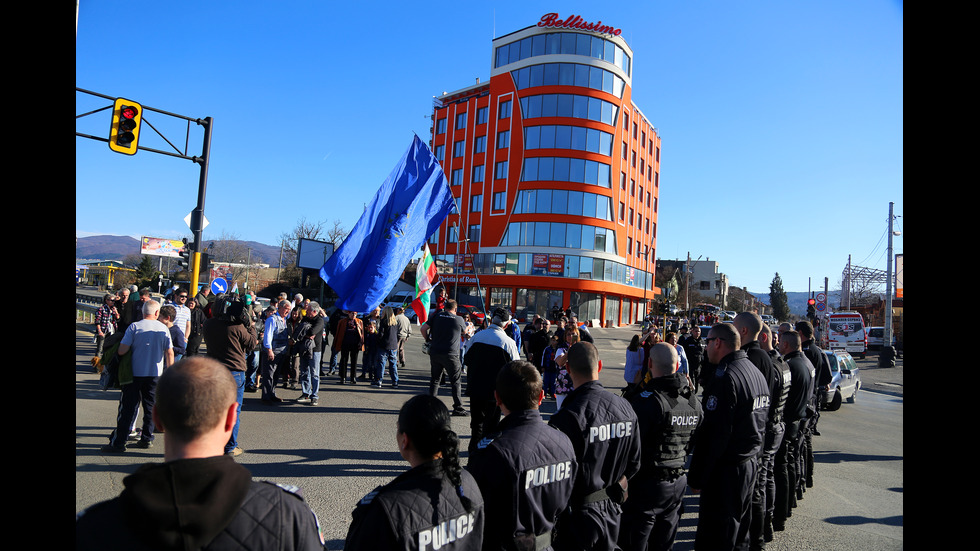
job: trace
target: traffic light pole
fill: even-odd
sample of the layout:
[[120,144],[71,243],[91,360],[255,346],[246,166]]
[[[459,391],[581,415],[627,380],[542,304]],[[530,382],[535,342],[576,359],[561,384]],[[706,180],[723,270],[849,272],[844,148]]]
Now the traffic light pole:
[[200,278],[200,263],[203,241],[204,211],[206,192],[211,140],[213,120],[210,116],[203,120],[204,132],[204,137],[201,157],[193,159],[201,165],[197,205],[191,215],[191,230],[194,237],[194,246],[191,281],[191,296],[195,296],[198,290]]
[[[76,131],[76,136],[109,143],[111,149],[117,152],[132,155],[138,150],[148,151],[189,160],[201,165],[197,205],[191,213],[189,225],[193,236],[193,252],[189,268],[192,270],[191,285],[194,295],[198,290],[201,266],[203,231],[205,223],[204,210],[213,121],[212,117],[194,118],[140,105],[136,107],[132,117],[135,126],[131,142],[120,141],[116,135],[120,130],[118,118],[121,107],[135,107],[120,105],[122,99],[76,87],[76,92],[115,101],[115,104],[99,108],[76,116],[76,120],[97,113],[111,109],[114,116],[109,138]],[[185,120],[188,124],[188,137],[191,122],[205,127],[202,152],[201,156],[187,156],[187,140],[185,140],[184,151],[181,151],[153,126],[143,115],[147,111]],[[155,149],[137,144],[140,124],[146,124],[170,145],[176,152]]]

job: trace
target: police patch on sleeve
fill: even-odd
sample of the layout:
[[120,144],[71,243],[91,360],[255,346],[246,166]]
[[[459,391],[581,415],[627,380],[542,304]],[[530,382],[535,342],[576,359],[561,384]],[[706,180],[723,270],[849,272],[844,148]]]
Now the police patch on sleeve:
[[707,411],[713,411],[717,408],[718,404],[718,399],[715,395],[711,395],[706,398],[704,406]]

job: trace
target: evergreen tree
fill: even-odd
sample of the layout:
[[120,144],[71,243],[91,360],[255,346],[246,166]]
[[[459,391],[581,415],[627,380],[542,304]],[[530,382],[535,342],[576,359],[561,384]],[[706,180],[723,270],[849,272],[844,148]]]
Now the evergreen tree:
[[155,290],[157,285],[157,281],[159,273],[154,266],[150,257],[148,256],[143,256],[140,263],[136,267],[136,272],[135,276],[137,281],[137,285],[141,288],[145,287],[149,287]]
[[770,285],[770,304],[773,309],[773,316],[779,321],[785,321],[789,319],[790,313],[787,296],[783,286],[782,280],[777,272]]

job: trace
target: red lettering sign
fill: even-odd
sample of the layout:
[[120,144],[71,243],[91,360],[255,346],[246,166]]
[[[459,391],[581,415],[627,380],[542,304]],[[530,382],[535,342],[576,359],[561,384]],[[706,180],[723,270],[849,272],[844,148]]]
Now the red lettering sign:
[[621,35],[621,29],[615,28],[611,26],[602,24],[601,20],[594,23],[585,22],[581,16],[575,15],[569,17],[563,20],[559,19],[559,13],[549,13],[542,16],[537,26],[540,27],[551,27],[589,31],[601,34],[607,34],[615,36]]

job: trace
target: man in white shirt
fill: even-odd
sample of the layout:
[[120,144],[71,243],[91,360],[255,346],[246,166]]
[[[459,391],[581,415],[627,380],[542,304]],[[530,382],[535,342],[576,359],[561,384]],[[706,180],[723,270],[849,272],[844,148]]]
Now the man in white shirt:
[[133,447],[146,449],[152,447],[154,427],[152,416],[157,380],[165,368],[170,366],[175,360],[169,328],[158,320],[160,304],[153,300],[146,300],[143,306],[143,319],[130,325],[126,330],[118,350],[118,355],[122,357],[131,352],[131,381],[126,382],[129,377],[125,370],[120,369],[120,382],[122,386],[115,429],[110,436],[110,443],[100,450],[105,453],[122,453],[126,451],[126,441],[141,404],[144,412],[141,439]]

